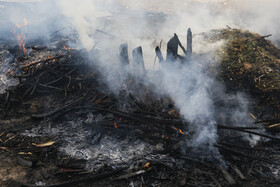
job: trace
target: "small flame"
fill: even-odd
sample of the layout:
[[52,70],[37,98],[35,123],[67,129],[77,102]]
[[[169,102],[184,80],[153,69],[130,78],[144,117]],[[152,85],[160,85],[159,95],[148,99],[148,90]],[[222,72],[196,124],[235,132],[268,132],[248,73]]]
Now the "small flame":
[[145,169],[150,168],[150,163],[148,162],[144,165],[144,168],[147,168]]
[[24,19],[24,23],[22,24],[16,24],[17,29],[18,28],[21,28],[28,25],[28,21],[25,17]]
[[22,49],[22,50],[24,54],[27,53],[27,49],[25,47],[25,42],[26,38],[25,35],[19,34],[17,34],[17,37],[19,48]]
[[64,47],[65,50],[69,50],[70,51],[71,50],[70,46],[69,48],[65,46]]
[[179,132],[184,135],[185,133],[180,129],[179,128]]
[[116,122],[114,122],[114,127],[117,128],[118,128],[118,126]]
[[185,133],[180,129],[175,128],[177,127],[172,126],[171,128],[180,133],[184,135]]
[[[12,32],[15,34],[13,35],[15,35],[18,42],[19,47],[20,51],[20,53],[23,52],[24,54],[27,53],[27,50],[25,46],[26,37],[25,34],[27,31],[26,26],[28,25],[28,21],[25,17],[23,21],[25,22],[22,24],[16,24],[16,28],[18,28]],[[18,31],[19,32],[21,33],[17,33],[17,30],[20,30],[18,29],[22,28],[25,27],[23,31],[24,32],[20,32],[23,30]]]

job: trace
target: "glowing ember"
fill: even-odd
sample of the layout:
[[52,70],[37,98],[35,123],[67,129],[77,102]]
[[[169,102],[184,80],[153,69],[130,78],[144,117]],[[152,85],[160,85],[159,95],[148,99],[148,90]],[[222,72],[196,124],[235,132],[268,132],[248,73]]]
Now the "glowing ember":
[[116,122],[114,122],[114,127],[117,128],[118,128],[118,126]]
[[144,169],[145,167],[146,169],[150,167],[150,163],[148,162],[144,165]]
[[170,114],[170,115],[175,113],[175,110],[173,109],[167,112]]
[[179,131],[181,134],[185,134],[180,128]]
[[25,17],[24,19],[24,23],[22,24],[16,24],[16,27],[19,28],[23,27],[28,25],[28,21]]
[[184,135],[185,133],[180,129],[175,128],[177,127],[172,126],[171,128],[180,133]]
[[69,48],[65,46],[64,47],[65,50],[69,50],[70,51],[71,50],[70,46]]
[[13,69],[10,69],[9,75],[10,74],[12,76],[14,72]]

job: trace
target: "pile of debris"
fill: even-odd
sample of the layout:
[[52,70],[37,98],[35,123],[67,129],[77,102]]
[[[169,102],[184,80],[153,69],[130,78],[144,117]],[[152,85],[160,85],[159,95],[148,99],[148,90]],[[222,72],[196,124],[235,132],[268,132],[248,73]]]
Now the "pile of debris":
[[219,52],[222,57],[221,68],[222,68],[220,75],[223,82],[230,91],[243,91],[249,94],[254,98],[258,99],[261,105],[268,105],[274,108],[279,114],[280,104],[280,97],[280,49],[274,46],[270,41],[265,39],[271,35],[264,36],[246,31],[235,29],[224,29],[215,34],[210,40],[226,40],[226,44]]
[[[0,163],[3,167],[0,171],[1,175],[11,176],[0,180],[1,186],[38,186],[42,185],[51,186],[109,186],[138,186],[142,185],[161,186],[226,186],[231,185],[258,186],[279,186],[279,138],[258,131],[263,126],[259,125],[253,127],[234,127],[221,125],[217,126],[220,132],[231,130],[256,135],[271,139],[267,142],[260,142],[254,147],[247,146],[239,136],[221,136],[215,146],[221,154],[224,163],[213,160],[201,160],[185,142],[193,135],[187,131],[188,122],[181,119],[171,99],[155,94],[152,88],[138,82],[133,75],[129,75],[124,85],[119,85],[125,94],[117,95],[109,90],[103,83],[101,79],[102,75],[89,59],[83,50],[70,49],[64,39],[59,38],[52,44],[47,45],[35,44],[29,46],[23,55],[22,47],[1,46],[6,55],[1,55],[1,66],[9,56],[9,71],[5,72],[5,76],[19,81],[12,86],[7,86],[7,90],[0,95],[0,157],[4,159]],[[263,66],[255,66],[251,58],[255,61],[256,57],[250,57],[245,51],[241,51],[237,59],[231,52],[236,50],[236,46],[232,47],[237,36],[227,44],[227,51],[223,63],[221,77],[225,77],[225,82],[235,82],[236,86],[241,85],[240,70],[250,76],[257,67],[264,70]],[[257,35],[241,32],[236,30],[230,31],[226,30],[216,37],[241,35],[240,43],[264,42],[270,43]],[[134,60],[141,67],[141,71],[145,71],[141,46],[133,51]],[[121,45],[120,50],[120,66],[128,65],[127,45]],[[253,88],[262,91],[272,90],[272,82],[268,82],[265,90],[262,82]],[[272,65],[272,57],[276,57],[277,49],[272,47],[266,61]],[[25,175],[13,176],[8,173],[15,167]],[[120,105],[124,103],[134,110],[123,111]],[[187,53],[189,55],[187,60],[191,60],[191,39],[190,38]],[[277,75],[277,70],[269,72],[265,75],[273,77]],[[262,52],[265,47],[256,43],[255,48]],[[157,55],[163,59],[157,47]],[[229,57],[237,61],[225,60]],[[183,155],[182,147],[186,150]],[[18,55],[20,49],[22,55]]]

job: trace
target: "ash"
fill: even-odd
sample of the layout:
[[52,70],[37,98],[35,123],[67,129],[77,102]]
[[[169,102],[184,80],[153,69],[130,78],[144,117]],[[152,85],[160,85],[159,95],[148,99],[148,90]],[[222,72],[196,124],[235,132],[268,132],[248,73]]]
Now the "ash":
[[85,120],[81,118],[74,121],[68,121],[58,124],[51,123],[45,124],[41,124],[37,127],[23,133],[24,136],[35,137],[40,137],[49,136],[57,138],[59,142],[59,152],[71,158],[86,160],[87,162],[86,169],[90,171],[95,171],[107,165],[114,167],[118,165],[126,165],[140,158],[150,159],[155,155],[152,155],[153,150],[162,150],[162,145],[152,145],[150,144],[135,138],[131,138],[131,136],[121,136],[109,133],[108,134],[101,132],[96,123],[100,120],[100,114],[93,116],[90,112],[87,119]]

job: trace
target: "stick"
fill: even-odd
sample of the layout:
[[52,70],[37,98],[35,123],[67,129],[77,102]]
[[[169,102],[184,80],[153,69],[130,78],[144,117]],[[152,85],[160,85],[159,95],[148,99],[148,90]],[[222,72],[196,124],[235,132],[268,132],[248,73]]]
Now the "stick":
[[222,128],[220,129],[225,129],[238,131],[250,134],[252,134],[267,138],[269,138],[276,141],[280,141],[280,138],[279,138],[272,136],[256,132],[252,131],[250,131],[238,128]]
[[261,36],[261,38],[266,38],[272,36],[272,34],[268,34],[270,35]]
[[66,108],[67,108],[72,105],[77,103],[82,100],[84,99],[82,98],[79,99],[74,101],[62,107],[60,107],[54,110],[47,113],[39,114],[32,114],[31,116],[34,118],[42,118],[50,116],[56,113],[61,111]]
[[[126,169],[127,169],[127,167],[123,167],[110,172],[105,173],[90,177],[80,179],[71,181],[69,182],[57,184],[51,185],[47,185],[43,187],[65,187],[76,186],[80,184],[85,183],[92,182],[107,178],[113,175],[115,175],[121,172]],[[40,187],[37,185],[23,184],[20,186],[25,187]]]
[[186,55],[189,59],[192,55],[192,32],[190,28],[188,28],[187,35],[187,50]]
[[143,57],[142,47],[140,46],[138,47],[134,49],[133,49],[132,53],[133,59],[133,64],[139,73],[140,72],[141,74],[145,74],[144,58]]
[[129,65],[128,50],[128,44],[126,43],[122,44],[121,44],[119,48],[119,51],[120,55],[119,53],[121,63],[123,66],[128,65]]
[[156,55],[159,59],[159,61],[161,64],[164,60],[163,55],[162,57],[162,53],[159,47],[157,46],[155,49]]

